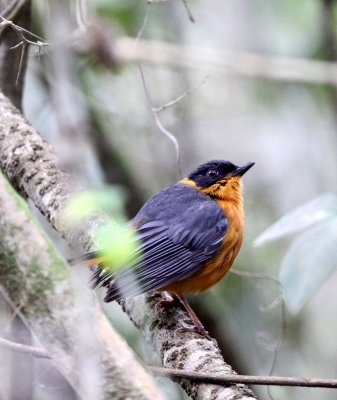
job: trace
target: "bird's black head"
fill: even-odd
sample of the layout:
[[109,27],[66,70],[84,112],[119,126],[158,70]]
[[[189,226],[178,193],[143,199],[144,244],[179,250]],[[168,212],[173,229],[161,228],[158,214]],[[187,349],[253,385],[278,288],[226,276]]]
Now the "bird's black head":
[[198,186],[202,188],[207,188],[227,178],[233,177],[237,176],[237,177],[241,176],[251,168],[255,163],[248,163],[242,166],[238,166],[234,164],[229,161],[219,160],[213,160],[201,165],[188,176],[188,179],[192,180]]

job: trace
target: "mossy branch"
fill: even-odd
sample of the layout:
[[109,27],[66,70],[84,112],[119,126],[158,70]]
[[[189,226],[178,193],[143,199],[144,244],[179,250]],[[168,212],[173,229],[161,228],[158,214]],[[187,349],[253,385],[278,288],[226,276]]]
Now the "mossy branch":
[[18,195],[0,172],[0,273],[1,289],[15,310],[31,329],[43,348],[47,350],[54,364],[82,398],[88,398],[88,382],[94,382],[88,374],[95,374],[95,388],[90,389],[98,398],[111,399],[121,399],[127,397],[131,399],[147,399],[162,398],[151,379],[134,358],[127,345],[112,329],[91,292],[81,285],[78,278],[74,277],[66,262],[59,254],[33,217],[25,201]]

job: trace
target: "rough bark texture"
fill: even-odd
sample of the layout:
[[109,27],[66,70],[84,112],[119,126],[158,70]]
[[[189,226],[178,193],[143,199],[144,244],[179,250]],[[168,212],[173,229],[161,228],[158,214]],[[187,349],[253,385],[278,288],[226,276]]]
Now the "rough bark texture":
[[62,212],[72,194],[76,189],[76,185],[59,169],[57,159],[50,147],[24,119],[22,115],[1,92],[0,94],[0,147],[1,167],[15,188],[25,197],[29,197],[41,212],[58,232],[70,243],[74,246],[89,249],[93,230],[101,223],[102,216],[94,216],[83,224],[77,229],[69,230],[69,225],[63,216]]
[[[0,92],[0,163],[3,170],[19,191],[31,198],[37,207],[48,219],[57,230],[74,246],[80,244],[83,249],[89,250],[92,236],[98,225],[104,222],[104,216],[96,216],[84,222],[76,234],[70,230],[63,217],[61,211],[70,195],[67,183],[67,176],[58,169],[56,159],[50,148],[16,110]],[[192,322],[183,310],[178,307],[171,307],[170,309],[156,310],[155,304],[159,297],[150,295],[127,299],[121,302],[122,306],[136,326],[143,332],[148,342],[160,355],[163,365],[188,370],[199,371],[233,373],[231,367],[225,363],[216,344],[195,333],[177,332],[177,328],[192,325]],[[193,399],[222,399],[226,400],[255,399],[254,394],[243,385],[235,385],[225,388],[213,385],[203,384],[181,380],[181,384]]]
[[[35,334],[43,347],[47,350],[56,366],[79,394],[84,398],[88,398],[88,392],[95,393],[95,398],[114,399],[154,399],[161,398],[152,381],[135,359],[127,345],[112,329],[108,321],[101,311],[94,296],[80,284],[78,279],[74,279],[66,263],[58,254],[51,243],[34,220],[26,204],[14,191],[1,173],[0,178],[0,275],[1,287],[12,306],[26,322]],[[90,367],[89,374],[95,373],[97,388],[88,388],[88,382],[93,383],[82,365]]]
[[[184,332],[183,328],[194,326],[187,313],[178,307],[155,307],[160,299],[160,294],[139,296],[121,301],[122,308],[130,317],[133,322],[142,332],[145,338],[160,356],[164,367],[192,371],[212,373],[235,374],[232,368],[225,363],[215,339],[211,341],[193,332]],[[179,379],[179,383],[192,398],[198,400],[210,399],[235,400],[241,399],[250,400],[256,399],[254,395],[245,385],[232,385],[228,387],[194,382],[186,379]]]
[[[11,101],[20,109],[22,109],[22,97],[25,73],[28,55],[28,45],[24,44],[18,47],[14,48],[22,39],[17,32],[9,26],[4,26],[0,32],[0,86]],[[10,380],[9,397],[15,399],[20,399],[24,398],[29,400],[33,397],[34,367],[34,358],[12,353],[9,360]],[[31,0],[2,0],[0,3],[0,13],[4,18],[8,18],[25,29],[29,30],[31,26]],[[32,339],[30,330],[25,325],[17,314],[15,317],[11,319],[10,337],[14,340],[24,344],[31,344]],[[17,377],[21,375],[20,385],[17,384]]]

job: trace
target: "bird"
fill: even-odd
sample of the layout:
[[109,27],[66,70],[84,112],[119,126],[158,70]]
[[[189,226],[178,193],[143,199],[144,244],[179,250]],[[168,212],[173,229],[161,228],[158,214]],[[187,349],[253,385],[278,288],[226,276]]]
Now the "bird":
[[93,276],[94,286],[102,286],[107,289],[104,301],[109,302],[151,291],[163,292],[167,294],[166,300],[162,300],[160,306],[170,304],[177,299],[185,308],[195,324],[194,330],[208,337],[207,332],[184,297],[186,293],[199,293],[211,287],[221,280],[231,267],[241,247],[244,233],[244,217],[242,176],[256,163],[250,162],[240,166],[225,160],[211,160],[199,166],[187,176],[173,185],[163,189],[149,199],[130,222],[136,234],[138,244],[126,265],[115,271],[103,266],[104,256],[100,251],[91,252],[71,261],[71,265],[82,262],[89,266],[98,265]]

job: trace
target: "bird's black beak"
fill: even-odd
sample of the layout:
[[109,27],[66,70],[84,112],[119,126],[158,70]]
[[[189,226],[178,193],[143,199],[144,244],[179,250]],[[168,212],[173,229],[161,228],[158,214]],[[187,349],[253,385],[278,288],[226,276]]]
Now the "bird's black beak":
[[236,168],[231,174],[231,176],[242,176],[256,163],[254,162],[250,162],[248,163],[247,163],[242,166]]

